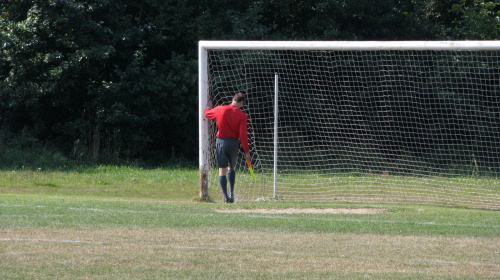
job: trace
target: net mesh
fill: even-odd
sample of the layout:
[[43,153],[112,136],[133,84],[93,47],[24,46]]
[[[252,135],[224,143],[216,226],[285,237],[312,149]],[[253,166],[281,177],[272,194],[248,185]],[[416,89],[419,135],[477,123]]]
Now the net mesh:
[[[248,100],[243,109],[248,116],[249,140],[256,180],[251,180],[241,154],[237,166],[236,200],[253,200],[273,198],[273,154],[275,73],[279,76],[278,167],[278,183],[277,194],[280,199],[326,201],[428,204],[500,209],[500,51],[335,51],[285,50],[208,50],[209,99],[216,105],[230,103],[235,92],[242,89],[248,92]],[[210,121],[209,186],[213,193],[219,191],[217,170],[213,152],[216,131],[215,122]]]

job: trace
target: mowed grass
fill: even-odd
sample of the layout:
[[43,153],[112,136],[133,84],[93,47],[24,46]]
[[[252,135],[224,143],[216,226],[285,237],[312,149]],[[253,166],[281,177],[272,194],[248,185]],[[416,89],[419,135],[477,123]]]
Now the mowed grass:
[[149,169],[121,166],[76,167],[69,171],[60,171],[28,170],[0,171],[0,187],[3,192],[50,195],[61,195],[87,197],[135,198],[140,199],[184,200],[189,197],[191,198],[197,195],[199,191],[197,186],[198,178],[197,172],[193,169],[180,168],[162,169]]
[[[413,205],[357,204],[336,202],[276,201],[221,204],[218,190],[209,190],[216,203],[192,202],[198,192],[198,173],[196,169],[144,169],[128,167],[101,166],[70,171],[0,171],[0,279],[496,279],[500,278],[500,211]],[[374,214],[332,214],[252,212],[253,209],[360,209],[381,209]],[[246,212],[235,211],[246,208]]]

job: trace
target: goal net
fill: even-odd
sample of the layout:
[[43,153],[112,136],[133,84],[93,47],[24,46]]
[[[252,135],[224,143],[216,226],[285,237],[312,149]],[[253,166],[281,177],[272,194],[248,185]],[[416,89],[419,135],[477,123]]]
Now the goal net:
[[236,91],[246,90],[248,100],[242,109],[248,116],[248,129],[255,180],[250,177],[242,153],[237,162],[236,197],[238,201],[277,199],[297,200],[442,205],[500,209],[500,42],[487,41],[439,42],[264,42],[200,41],[200,195],[211,193],[214,198],[219,197],[218,172],[214,156],[215,122],[206,119],[202,113],[209,99],[214,105],[229,104]]

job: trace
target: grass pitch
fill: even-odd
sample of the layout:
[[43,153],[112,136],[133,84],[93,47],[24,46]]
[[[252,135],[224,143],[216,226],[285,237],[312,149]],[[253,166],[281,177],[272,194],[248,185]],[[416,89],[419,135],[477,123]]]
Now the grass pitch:
[[[359,204],[293,201],[249,202],[232,204],[191,202],[198,192],[198,170],[182,169],[159,169],[149,170],[125,167],[96,167],[67,172],[21,171],[1,171],[0,178],[0,279],[496,279],[500,278],[500,212],[491,210],[407,205]],[[310,209],[375,209],[366,213],[353,211],[310,211]],[[220,201],[218,192],[211,190],[214,201]],[[308,209],[308,211],[287,211],[291,209]]]

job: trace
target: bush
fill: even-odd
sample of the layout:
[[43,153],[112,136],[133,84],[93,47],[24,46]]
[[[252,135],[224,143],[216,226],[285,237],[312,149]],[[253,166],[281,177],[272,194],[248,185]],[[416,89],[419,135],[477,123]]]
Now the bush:
[[29,131],[25,129],[19,134],[12,134],[4,131],[0,131],[0,168],[7,169],[54,169],[64,167],[71,163],[63,154],[55,148],[41,142],[35,137],[31,135]]

